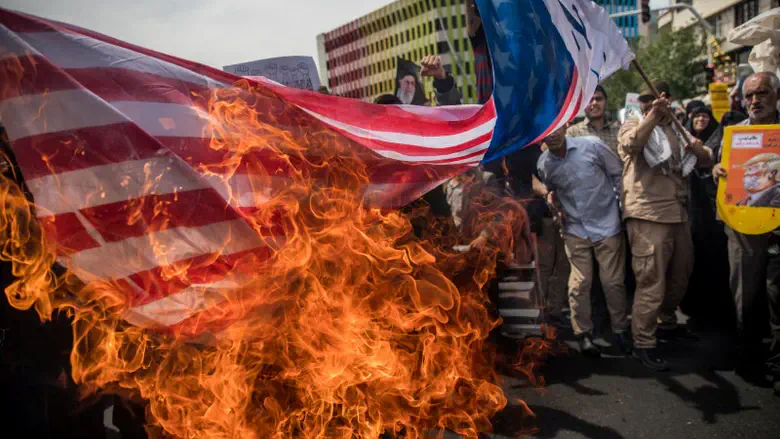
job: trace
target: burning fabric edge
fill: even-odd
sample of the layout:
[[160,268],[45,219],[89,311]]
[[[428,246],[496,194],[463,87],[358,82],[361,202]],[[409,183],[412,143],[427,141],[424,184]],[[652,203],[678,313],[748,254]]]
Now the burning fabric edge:
[[[73,317],[74,346],[71,357],[73,379],[86,389],[117,392],[147,401],[151,428],[176,436],[240,437],[375,438],[387,432],[418,438],[430,431],[445,428],[471,438],[490,429],[490,418],[506,405],[487,337],[499,322],[491,315],[484,287],[494,274],[498,257],[524,253],[514,241],[527,220],[521,206],[488,191],[474,198],[468,230],[490,230],[499,248],[459,256],[443,250],[455,244],[439,223],[425,223],[422,240],[414,236],[410,220],[399,212],[367,207],[361,194],[369,179],[365,157],[325,129],[309,126],[299,111],[278,105],[277,96],[246,81],[232,88],[214,90],[204,98],[212,124],[208,148],[222,159],[200,167],[197,173],[229,180],[241,166],[254,192],[264,194],[261,200],[225,206],[251,234],[229,235],[200,258],[184,258],[176,252],[182,243],[158,239],[183,215],[172,200],[157,197],[161,174],[148,172],[142,185],[145,196],[128,203],[122,215],[125,224],[144,228],[159,266],[155,278],[191,287],[199,311],[169,326],[130,311],[152,303],[143,283],[139,297],[129,293],[126,283],[80,275],[81,267],[68,258],[57,259],[70,270],[59,277],[51,269],[61,249],[47,233],[58,230],[36,220],[35,209],[18,185],[4,177],[2,187],[3,260],[12,261],[17,281],[5,290],[12,305],[23,310],[34,306],[43,319],[62,311]],[[262,251],[237,251],[225,265],[226,249],[251,235]],[[197,287],[218,276],[223,288]],[[281,169],[285,169],[286,186],[272,184]],[[280,127],[279,120],[304,129],[298,132]],[[134,266],[135,255],[123,254],[127,265]],[[229,201],[239,198],[224,182]],[[176,314],[175,299],[163,313]],[[206,206],[195,205],[187,215],[195,215]],[[279,159],[269,168],[267,156]],[[60,194],[67,194],[67,187],[56,186]],[[191,309],[193,301],[178,305]]]

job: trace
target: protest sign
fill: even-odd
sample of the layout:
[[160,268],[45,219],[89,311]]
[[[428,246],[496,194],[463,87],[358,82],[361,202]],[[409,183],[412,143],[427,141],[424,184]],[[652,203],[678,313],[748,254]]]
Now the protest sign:
[[633,115],[637,115],[641,114],[641,111],[639,101],[639,93],[627,93],[626,96],[624,109],[625,107],[627,113],[626,117]]
[[733,229],[744,234],[761,234],[769,232],[780,226],[780,180],[780,127],[773,125],[756,125],[754,126],[735,126],[727,127],[724,133],[722,165],[728,172],[727,178],[719,183],[717,200],[718,212],[722,220]]
[[288,87],[316,91],[320,89],[320,83],[317,69],[312,57],[304,56],[287,56],[289,57],[270,58],[222,67],[224,71],[241,76],[262,76]]
[[728,89],[728,85],[724,83],[711,83],[709,86],[709,90],[713,115],[717,122],[721,121],[723,115],[730,110],[730,103]]

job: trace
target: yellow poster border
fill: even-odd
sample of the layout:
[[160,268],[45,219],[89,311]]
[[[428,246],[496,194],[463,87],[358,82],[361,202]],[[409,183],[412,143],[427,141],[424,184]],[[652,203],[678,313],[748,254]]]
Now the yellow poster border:
[[[717,199],[717,212],[722,221],[732,229],[740,233],[748,235],[758,235],[768,233],[780,227],[780,209],[768,207],[757,207],[726,205],[725,201],[726,189],[726,182],[722,180],[718,186]],[[730,126],[725,128],[722,147],[722,155],[721,164],[725,170],[730,170],[730,157],[733,134],[741,132],[770,131],[780,131],[780,125],[747,125],[743,126]]]

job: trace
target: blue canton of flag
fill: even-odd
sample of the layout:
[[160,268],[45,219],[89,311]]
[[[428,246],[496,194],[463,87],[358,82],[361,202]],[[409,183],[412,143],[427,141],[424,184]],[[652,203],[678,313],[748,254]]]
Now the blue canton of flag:
[[571,120],[590,99],[597,84],[621,67],[626,67],[634,57],[620,31],[604,9],[589,0],[477,0],[493,63],[494,83],[493,101],[496,109],[497,117],[492,139],[484,163],[541,140],[547,135]]

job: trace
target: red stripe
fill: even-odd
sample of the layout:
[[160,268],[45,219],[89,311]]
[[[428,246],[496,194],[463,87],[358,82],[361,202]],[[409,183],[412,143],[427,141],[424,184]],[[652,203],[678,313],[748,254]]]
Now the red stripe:
[[59,255],[70,255],[80,251],[101,246],[88,232],[74,212],[60,215],[42,218],[39,221],[44,230],[46,238],[55,245]]
[[[106,242],[114,242],[151,233],[179,227],[199,227],[214,223],[242,218],[240,213],[232,207],[212,188],[164,195],[156,195],[84,209],[82,213],[98,231]],[[277,215],[273,224],[269,224],[256,231],[265,236],[281,236],[285,233],[281,218]]]
[[[411,113],[395,106],[379,105],[358,101],[336,102],[335,97],[302,91],[278,90],[288,101],[309,110],[342,123],[370,130],[426,136],[441,136],[458,134],[489,122],[495,117],[487,106],[482,107],[473,117],[452,121],[441,120],[439,116]],[[334,107],[339,109],[338,113],[333,111]]]
[[37,55],[21,57],[13,57],[0,60],[0,71],[22,68],[24,72],[35,72],[23,76],[18,84],[13,84],[13,89],[20,95],[29,95],[85,88],[107,101],[139,101],[173,103],[191,106],[195,105],[201,108],[206,108],[211,94],[211,89],[202,85],[150,73],[120,68],[101,68],[63,69],[52,64],[47,58]]
[[[417,157],[428,157],[433,160],[439,156],[456,153],[460,152],[486,142],[489,142],[493,134],[492,130],[487,133],[461,144],[451,147],[437,148],[421,146],[402,144],[373,139],[367,139],[352,135],[341,129],[332,126],[331,129],[351,138],[366,147],[373,150],[388,151],[394,151],[408,156]],[[487,149],[489,145],[484,147]]]
[[92,127],[63,132],[43,134],[19,139],[13,142],[14,153],[23,170],[26,180],[95,166],[149,158],[159,156],[163,150],[162,145],[132,122]]
[[[224,162],[227,170],[228,153],[210,148],[210,139],[196,138],[166,137],[153,138],[134,124],[128,123],[91,127],[65,132],[44,134],[16,140],[13,144],[16,156],[26,178],[30,179],[103,165],[163,156],[166,149],[184,160],[195,170],[207,165],[211,171],[220,172],[220,164]],[[371,183],[382,183],[427,181],[427,175],[435,171],[440,175],[452,175],[464,169],[461,165],[438,166],[404,163],[380,157],[366,149],[366,154],[360,155],[367,169]],[[292,155],[281,157],[271,150],[265,149],[246,155],[237,171],[242,173],[249,163],[261,165],[270,176],[286,176],[295,171],[306,168],[315,177],[326,177],[329,173],[327,167],[310,166],[303,157]],[[317,158],[307,154],[309,160],[316,162]],[[351,150],[359,151],[360,146],[354,145]]]
[[229,255],[208,254],[177,262],[175,266],[159,267],[129,276],[130,280],[140,287],[143,293],[134,292],[129,299],[129,306],[135,307],[149,303],[179,292],[194,284],[207,284],[216,282],[223,279],[229,274],[239,274],[246,277],[258,276],[257,270],[263,267],[275,252],[267,247],[261,247],[250,250]]
[[[575,66],[571,82],[570,88],[563,106],[560,112],[552,124],[547,129],[547,130],[540,135],[533,141],[529,143],[529,145],[537,143],[543,140],[546,136],[550,134],[556,126],[562,120],[566,113],[577,89],[578,83],[578,70]],[[576,107],[572,114],[571,118],[573,118],[577,115],[582,97],[581,93]]]

